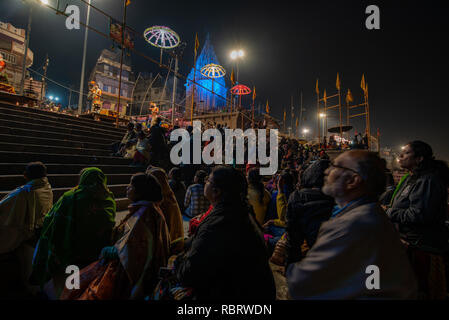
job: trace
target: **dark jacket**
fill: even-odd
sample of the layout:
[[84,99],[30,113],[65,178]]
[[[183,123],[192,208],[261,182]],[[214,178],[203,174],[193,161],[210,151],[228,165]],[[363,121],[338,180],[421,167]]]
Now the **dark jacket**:
[[414,175],[408,176],[393,200],[392,206],[388,209],[387,213],[392,222],[396,223],[402,237],[410,243],[423,249],[430,247],[439,250],[446,250],[448,246],[448,233],[445,224],[447,217],[447,199],[448,195],[447,186],[442,179],[437,173],[429,171],[418,176]]
[[274,280],[268,261],[268,256],[262,233],[250,211],[249,207],[239,207],[235,204],[223,204],[216,205],[212,211],[199,226],[196,233],[187,244],[186,253],[176,261],[176,273],[183,286],[193,287],[199,300],[275,300],[276,292]]
[[325,195],[319,189],[305,188],[293,192],[289,199],[286,218],[287,220],[287,262],[290,263],[298,261],[302,259],[301,247],[305,240],[309,248],[313,246],[317,237],[319,229],[322,223],[330,218],[333,208],[335,204],[333,198]]
[[164,134],[164,129],[158,125],[154,125],[150,128],[149,137],[149,142],[151,147],[151,151],[154,152],[159,152],[166,149],[166,144]]

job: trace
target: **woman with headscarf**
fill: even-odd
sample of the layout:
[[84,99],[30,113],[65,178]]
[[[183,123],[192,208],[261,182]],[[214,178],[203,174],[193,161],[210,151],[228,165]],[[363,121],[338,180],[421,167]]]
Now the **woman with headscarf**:
[[42,287],[51,279],[53,279],[54,290],[52,298],[58,298],[64,285],[66,276],[65,272],[68,265],[75,265],[81,269],[97,259],[102,248],[110,244],[112,231],[115,224],[116,205],[113,194],[108,190],[106,177],[100,169],[92,167],[83,169],[81,173],[79,185],[66,193],[55,203],[50,211],[45,217],[39,241],[35,250],[33,261],[33,271],[31,277],[32,281]]
[[265,188],[262,182],[262,178],[259,173],[259,168],[251,168],[248,172],[248,177],[247,175],[248,183],[248,199],[249,203],[253,208],[256,218],[260,225],[264,225],[266,214],[270,200],[270,194]]
[[261,300],[274,300],[276,296],[274,280],[268,261],[267,249],[265,245],[262,232],[255,219],[251,207],[247,202],[247,193],[248,187],[244,175],[232,167],[219,166],[214,169],[206,182],[205,193],[213,208],[209,215],[199,224],[197,231],[186,247],[185,253],[178,256],[175,262],[175,268],[177,277],[183,287],[193,288],[194,293],[198,300],[240,300],[244,299]]
[[158,181],[162,189],[162,200],[158,204],[165,218],[170,234],[171,243],[170,246],[170,251],[173,255],[179,253],[184,248],[184,230],[182,216],[174,194],[168,183],[168,178],[165,172],[162,168],[149,166],[146,173],[154,175]]
[[62,296],[63,300],[100,300],[123,299],[142,299],[153,291],[157,284],[160,268],[167,265],[169,253],[170,238],[167,226],[163,214],[155,203],[162,200],[161,187],[156,178],[150,174],[138,173],[133,175],[127,190],[128,199],[132,202],[129,207],[129,213],[114,230],[113,235],[114,245],[103,248],[100,255],[101,260],[91,264],[80,272],[80,290],[65,290]]
[[[399,165],[408,171],[398,184],[392,196],[391,202],[386,211],[391,220],[398,227],[402,240],[406,244],[412,264],[418,277],[421,292],[428,298],[445,298],[446,294],[443,255],[448,253],[448,230],[445,224],[448,212],[447,206],[449,178],[449,169],[446,162],[435,160],[431,146],[421,141],[413,141],[405,145],[399,157]],[[433,282],[428,280],[433,277]]]

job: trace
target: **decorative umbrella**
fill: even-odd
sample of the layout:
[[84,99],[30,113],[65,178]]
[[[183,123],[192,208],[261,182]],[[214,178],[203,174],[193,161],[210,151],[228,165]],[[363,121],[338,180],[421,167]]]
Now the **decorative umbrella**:
[[215,104],[214,83],[214,79],[223,77],[226,73],[225,69],[221,66],[216,64],[210,63],[212,64],[208,64],[201,68],[200,73],[204,76],[212,79],[212,90],[213,100],[212,104],[213,108],[215,108]]
[[162,63],[162,55],[163,49],[172,49],[176,47],[180,44],[180,38],[178,34],[170,28],[163,26],[154,26],[146,29],[143,34],[146,41],[151,44],[151,45],[161,49],[160,63]]
[[241,99],[242,95],[247,95],[251,93],[251,89],[249,87],[240,84],[235,86],[230,89],[231,94],[240,96],[239,97],[239,106],[241,109]]

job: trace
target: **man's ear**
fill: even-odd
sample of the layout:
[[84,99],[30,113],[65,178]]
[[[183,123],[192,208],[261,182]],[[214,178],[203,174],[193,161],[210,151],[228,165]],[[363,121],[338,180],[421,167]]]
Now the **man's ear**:
[[363,181],[360,175],[356,174],[354,174],[350,177],[349,177],[346,184],[347,188],[351,190],[360,188],[363,182]]

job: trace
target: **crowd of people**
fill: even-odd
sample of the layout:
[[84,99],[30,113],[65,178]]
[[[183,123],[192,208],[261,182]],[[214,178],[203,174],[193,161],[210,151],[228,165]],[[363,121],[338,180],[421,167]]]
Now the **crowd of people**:
[[[434,160],[432,148],[426,142],[414,141],[407,144],[399,157],[399,164],[408,173],[395,185],[384,161],[376,153],[365,150],[351,150],[341,153],[332,161],[321,145],[302,145],[297,140],[282,138],[279,145],[280,168],[274,176],[260,176],[258,165],[171,165],[168,157],[172,144],[157,117],[147,132],[139,125],[130,123],[123,139],[112,146],[112,154],[132,159],[132,165],[142,167],[142,172],[132,175],[126,194],[130,201],[129,212],[116,226],[116,207],[114,196],[108,188],[106,175],[98,168],[82,169],[78,186],[67,192],[53,204],[53,196],[43,163],[30,163],[25,169],[27,184],[16,189],[0,201],[0,262],[15,261],[20,271],[20,283],[13,284],[23,289],[26,297],[68,300],[142,299],[157,300],[227,300],[232,299],[273,300],[277,297],[272,265],[282,267],[287,282],[289,298],[297,299],[447,299],[449,236],[447,224],[449,171],[446,162]],[[67,288],[67,267],[74,265],[80,269],[80,289]],[[190,223],[186,235],[182,221]],[[370,269],[381,274],[370,278]]]

